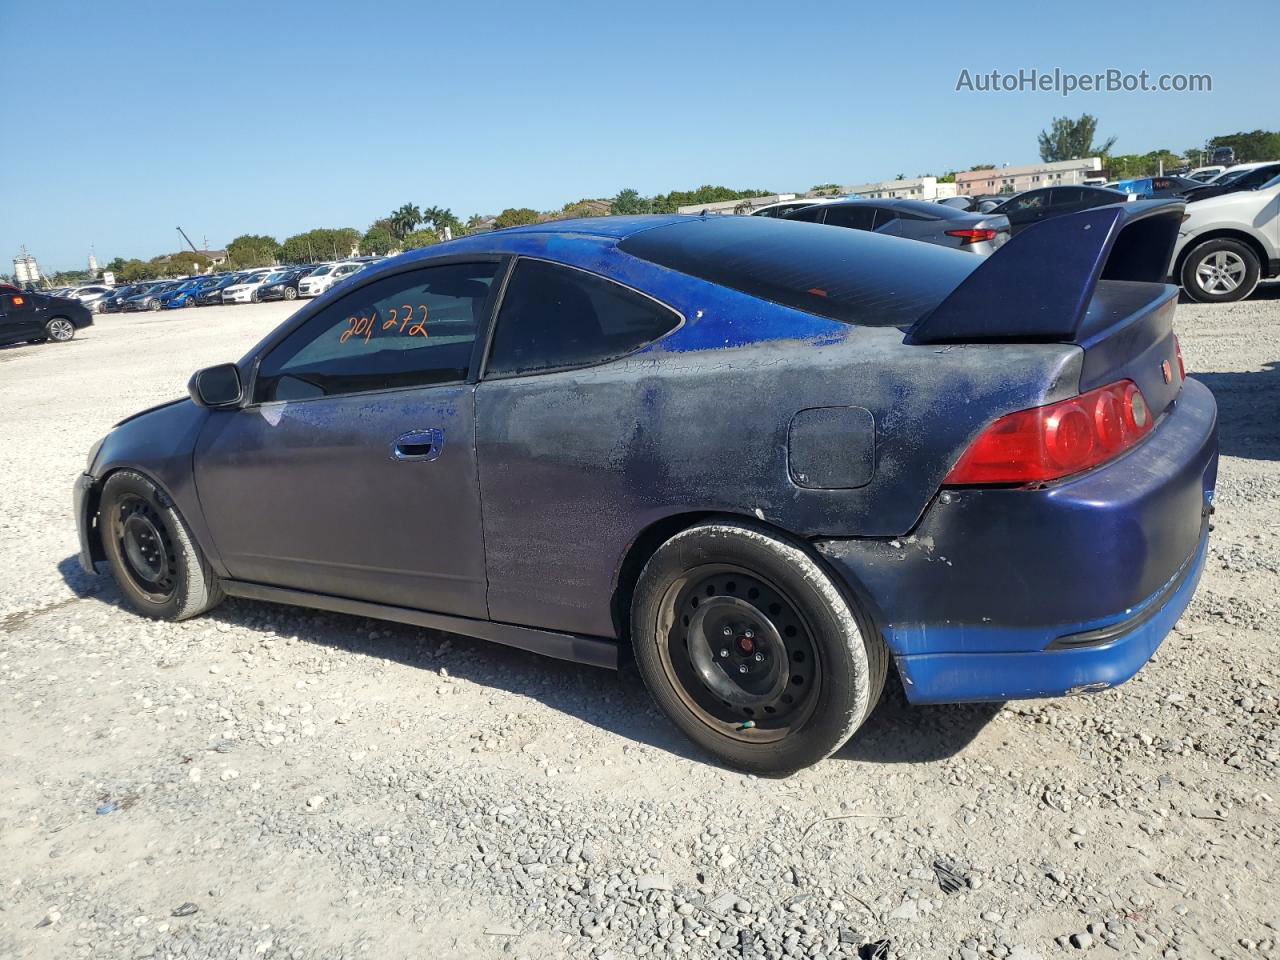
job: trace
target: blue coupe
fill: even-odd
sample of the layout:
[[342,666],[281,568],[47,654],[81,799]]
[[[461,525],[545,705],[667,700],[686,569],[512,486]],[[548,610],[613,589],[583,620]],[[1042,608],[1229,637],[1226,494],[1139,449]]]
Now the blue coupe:
[[184,398],[125,419],[94,447],[75,493],[84,567],[107,561],[126,599],[142,614],[170,620],[198,615],[229,595],[376,617],[471,635],[606,668],[629,649],[657,703],[692,740],[731,765],[763,773],[787,772],[827,757],[853,735],[875,705],[892,666],[913,703],[1041,698],[1110,688],[1140,670],[1190,600],[1204,561],[1218,457],[1215,402],[1205,386],[1185,377],[1172,324],[1178,291],[1162,282],[1182,213],[1181,203],[1146,201],[1087,210],[1036,225],[988,257],[872,233],[759,217],[628,217],[547,223],[458,239],[363,270],[295,314],[237,362],[197,371]]

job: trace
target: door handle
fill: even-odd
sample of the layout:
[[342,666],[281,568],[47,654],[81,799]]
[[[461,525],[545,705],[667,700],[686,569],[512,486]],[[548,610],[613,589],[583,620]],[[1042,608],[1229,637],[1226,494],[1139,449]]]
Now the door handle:
[[429,461],[437,459],[441,454],[444,443],[444,432],[440,427],[407,432],[396,439],[392,446],[392,459],[399,461]]

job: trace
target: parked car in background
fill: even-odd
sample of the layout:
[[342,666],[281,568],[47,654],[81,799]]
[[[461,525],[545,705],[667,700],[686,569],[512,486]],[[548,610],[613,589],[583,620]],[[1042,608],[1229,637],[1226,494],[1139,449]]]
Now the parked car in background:
[[83,303],[73,298],[55,297],[48,294],[25,291],[5,290],[0,292],[0,344],[49,341],[62,342],[71,340],[77,331],[93,324],[93,314]]
[[161,309],[160,296],[182,284],[185,280],[173,280],[147,285],[139,292],[129,297],[123,301],[121,308],[123,312],[135,312],[148,310],[155,311]]
[[1236,155],[1233,147],[1229,146],[1219,146],[1213,150],[1210,159],[1212,164],[1230,167],[1236,163]]
[[197,293],[195,298],[197,306],[219,305],[222,301],[222,290],[237,283],[246,275],[241,272],[233,272],[221,276],[214,282],[204,287]]
[[1189,202],[1197,202],[1228,193],[1257,189],[1280,173],[1280,161],[1267,161],[1236,165],[1228,169],[1208,183],[1186,192],[1185,199]]
[[197,297],[201,289],[211,284],[211,278],[205,277],[196,277],[188,280],[162,293],[159,298],[161,309],[172,309],[197,306]]
[[298,290],[300,297],[314,297],[323,293],[352,274],[364,268],[365,263],[347,261],[330,264],[322,264],[314,269],[300,280]]
[[308,266],[302,266],[280,270],[270,276],[258,290],[258,299],[262,302],[277,300],[295,300],[298,296],[298,285],[300,281],[312,268]]
[[1104,188],[1077,185],[1045,187],[1026,191],[992,208],[991,213],[1006,215],[1010,224],[1010,232],[1013,237],[1030,225],[1055,217],[1107,204],[1127,202],[1133,199],[1128,194]]
[[952,197],[940,198],[933,202],[959,210],[972,212],[976,209],[978,202],[976,198],[971,196],[954,196]]
[[156,285],[153,283],[134,283],[114,288],[112,293],[103,298],[100,302],[100,312],[111,313],[122,311],[125,300],[140,293],[149,286]]
[[790,213],[786,219],[804,221],[861,230],[926,242],[980,254],[988,254],[999,248],[1010,236],[1008,219],[1002,215],[972,213],[942,206],[934,202],[902,199],[866,200],[852,199],[812,207]]
[[275,271],[275,268],[247,271],[240,276],[235,283],[221,289],[221,300],[222,304],[257,302],[257,291]]
[[[605,668],[632,656],[657,704],[702,750],[758,775],[791,772],[836,752],[871,714],[891,669],[911,702],[1001,701],[1110,690],[1139,671],[1191,602],[1206,556],[1218,457],[1214,395],[1181,372],[1173,323],[1177,293],[1144,250],[1171,244],[1182,212],[1175,203],[1140,202],[1083,211],[1043,225],[987,257],[802,222],[744,216],[554,222],[478,235],[398,257],[295,313],[241,360],[197,371],[184,398],[125,419],[92,448],[73,495],[84,571],[105,561],[129,607],[150,618],[179,621],[209,611],[225,596],[281,602],[450,630]],[[348,491],[340,509],[321,509],[303,490]]]
[[792,212],[811,206],[834,202],[848,198],[841,196],[833,197],[799,198],[792,200],[778,202],[764,206],[752,211],[750,215],[755,216],[774,218],[781,218]]
[[1280,174],[1256,189],[1227,193],[1189,204],[1176,241],[1170,273],[1194,299],[1206,302],[1228,302],[1242,299],[1252,292],[1260,280],[1280,276]]
[[973,198],[975,202],[975,206],[973,212],[984,213],[992,212],[998,206],[1019,195],[1018,191],[1009,193],[992,195],[981,195]]
[[113,293],[113,287],[105,284],[89,284],[71,288],[63,295],[78,300],[93,312],[105,312],[105,308],[101,306],[104,300]]
[[1112,189],[1144,199],[1155,199],[1182,196],[1191,190],[1202,186],[1199,182],[1182,177],[1169,175],[1138,178],[1118,181],[1108,186]]
[[1219,165],[1209,165],[1192,169],[1186,174],[1187,178],[1202,183],[1210,181],[1226,170],[1226,167]]

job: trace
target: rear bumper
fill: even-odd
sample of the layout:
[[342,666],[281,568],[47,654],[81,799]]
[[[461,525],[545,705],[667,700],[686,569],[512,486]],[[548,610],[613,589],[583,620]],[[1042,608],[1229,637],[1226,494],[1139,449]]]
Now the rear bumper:
[[1203,561],[1218,459],[1216,408],[1211,392],[1197,381],[1187,380],[1177,402],[1143,444],[1112,463],[1045,489],[961,489],[942,493],[911,536],[892,541],[819,541],[817,548],[867,606],[897,662],[909,700],[920,704],[1046,696],[1113,685],[1131,677],[1145,662],[1192,597]]

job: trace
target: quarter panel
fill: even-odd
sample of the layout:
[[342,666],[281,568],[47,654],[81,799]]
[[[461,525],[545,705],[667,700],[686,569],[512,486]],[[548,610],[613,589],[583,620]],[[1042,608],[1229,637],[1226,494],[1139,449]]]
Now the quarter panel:
[[[489,585],[489,615],[498,620],[601,636],[615,635],[610,600],[625,552],[645,528],[664,517],[691,512],[722,512],[759,518],[802,537],[835,536],[882,537],[903,534],[914,525],[963,446],[987,422],[1004,413],[1071,395],[1078,383],[1080,350],[1062,345],[907,347],[899,329],[843,327],[833,334],[826,321],[747,298],[753,310],[769,311],[761,326],[799,330],[814,320],[813,336],[708,349],[705,344],[730,341],[735,295],[683,303],[689,317],[684,327],[644,353],[596,368],[481,383],[477,390],[477,447]],[[802,489],[790,479],[787,453],[788,428],[797,412],[807,407],[866,407],[875,421],[875,465],[868,483],[855,489]],[[866,449],[847,437],[851,470]],[[843,439],[836,428],[830,438],[837,468]]]

